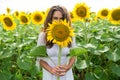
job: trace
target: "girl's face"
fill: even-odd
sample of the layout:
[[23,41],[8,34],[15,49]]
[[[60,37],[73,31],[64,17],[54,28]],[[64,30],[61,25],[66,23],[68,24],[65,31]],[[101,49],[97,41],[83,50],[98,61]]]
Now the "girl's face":
[[59,11],[55,11],[53,14],[52,21],[57,20],[55,21],[59,21],[63,19],[62,13]]

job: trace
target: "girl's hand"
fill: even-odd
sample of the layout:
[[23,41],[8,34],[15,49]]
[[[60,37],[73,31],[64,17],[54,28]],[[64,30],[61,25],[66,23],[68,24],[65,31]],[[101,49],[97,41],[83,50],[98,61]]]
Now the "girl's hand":
[[64,76],[65,74],[65,70],[60,68],[60,66],[56,66],[52,68],[51,72],[53,75],[60,76]]
[[59,67],[65,71],[66,72],[71,68],[67,65],[60,65]]

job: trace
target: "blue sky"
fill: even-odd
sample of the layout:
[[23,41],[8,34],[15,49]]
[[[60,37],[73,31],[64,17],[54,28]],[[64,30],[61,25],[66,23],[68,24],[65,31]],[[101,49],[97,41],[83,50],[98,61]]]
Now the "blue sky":
[[44,11],[48,8],[54,5],[62,5],[66,7],[69,11],[73,11],[72,10],[75,4],[81,2],[85,2],[90,8],[91,6],[91,11],[96,11],[96,13],[99,9],[103,8],[107,8],[111,9],[113,8],[120,7],[120,0],[0,0],[0,14],[2,13],[6,13],[6,8],[8,7],[14,12],[16,10],[21,11],[25,11],[30,12],[38,10]]

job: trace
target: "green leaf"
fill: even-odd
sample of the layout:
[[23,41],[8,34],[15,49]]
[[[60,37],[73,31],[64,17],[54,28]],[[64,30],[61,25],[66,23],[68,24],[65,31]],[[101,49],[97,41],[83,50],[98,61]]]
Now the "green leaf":
[[28,71],[30,72],[32,77],[33,77],[38,73],[39,73],[38,69],[36,65],[32,65],[32,68]]
[[97,80],[99,79],[96,79],[93,73],[91,72],[92,73],[88,72],[85,74],[85,80]]
[[47,57],[48,56],[46,51],[46,47],[44,46],[37,46],[31,50],[29,54],[29,56],[38,57]]
[[26,70],[30,70],[32,66],[32,59],[26,57],[24,58],[18,58],[17,60],[17,64],[19,68]]
[[2,59],[10,57],[14,54],[13,51],[8,48],[5,49],[4,48],[1,52],[0,50],[0,59]]
[[110,80],[108,79],[109,75],[108,77],[107,72],[106,70],[101,68],[101,66],[97,66],[94,70],[94,75],[97,80]]
[[120,66],[116,64],[112,64],[111,67],[112,73],[113,73],[120,77]]
[[68,55],[73,56],[80,56],[82,54],[86,53],[88,51],[84,48],[78,47],[74,48],[71,48],[70,50],[70,54]]
[[109,49],[107,46],[103,46],[105,47],[99,48],[94,50],[93,54],[97,55],[101,55],[101,54],[106,52],[110,50]]
[[106,55],[109,60],[111,60],[115,62],[119,60],[120,60],[120,53],[119,55],[120,51],[119,49],[115,49],[114,52],[108,52]]
[[98,48],[93,44],[89,43],[83,46],[86,48],[90,48],[95,49]]
[[7,75],[6,74],[0,73],[0,80],[8,80],[9,79]]
[[90,63],[90,61],[88,60],[82,60],[80,61],[79,59],[75,65],[77,68],[78,69],[84,69],[88,67],[89,67]]
[[0,71],[0,80],[11,80],[11,79],[13,75],[9,72],[5,70],[4,69],[1,73]]
[[106,46],[102,49],[97,51],[103,53],[108,51],[110,49]]

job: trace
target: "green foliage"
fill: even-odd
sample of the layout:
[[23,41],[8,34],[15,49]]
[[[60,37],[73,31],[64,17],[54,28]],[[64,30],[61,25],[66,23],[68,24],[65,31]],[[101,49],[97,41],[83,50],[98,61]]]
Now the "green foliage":
[[34,25],[29,24],[31,25],[17,25],[16,29],[12,31],[8,31],[4,30],[2,25],[0,23],[0,80],[36,80],[41,79],[41,76],[40,71],[38,71],[37,67],[35,65],[36,58],[29,56],[27,55],[31,52],[31,48],[32,50],[36,45],[37,40],[39,32],[40,32],[41,25],[38,26]]
[[84,48],[78,47],[74,48],[71,48],[70,50],[70,54],[68,55],[73,56],[79,56],[86,53],[88,51]]
[[112,72],[113,73],[118,76],[120,77],[120,65],[116,64],[112,64],[110,68]]
[[119,80],[120,78],[119,74],[120,58],[120,27],[119,25],[117,26],[110,24],[109,21],[105,20],[98,20],[100,21],[86,22],[80,22],[78,21],[73,23],[74,28],[75,26],[75,31],[76,37],[77,47],[73,49],[71,49],[71,53],[70,51],[71,56],[77,56],[77,61],[74,67],[75,72],[76,72],[77,70],[77,74],[76,73],[73,74],[80,75],[77,77],[82,80]]
[[111,52],[110,50],[106,55],[106,57],[110,60],[114,61],[115,62],[119,60],[120,60],[120,49],[119,51],[117,47],[115,50]]
[[[77,56],[77,59],[75,64],[73,68],[74,76],[76,80],[119,80],[120,78],[120,25],[112,25],[109,21],[100,19],[99,21],[83,22],[77,21],[72,24],[75,29],[76,41],[77,47],[73,48],[70,49],[70,53],[69,56]],[[42,76],[42,71],[38,71],[37,67],[35,65],[36,57],[40,56],[43,57],[47,57],[46,51],[46,47],[44,46],[36,46],[38,35],[40,31],[39,31],[42,25],[37,26],[32,24],[27,25],[23,25],[17,24],[17,28],[15,30],[11,31],[5,31],[3,28],[2,24],[0,22],[0,80],[41,80]]]
[[34,47],[30,52],[29,55],[35,57],[48,57],[46,50],[46,47],[44,46],[38,46]]

